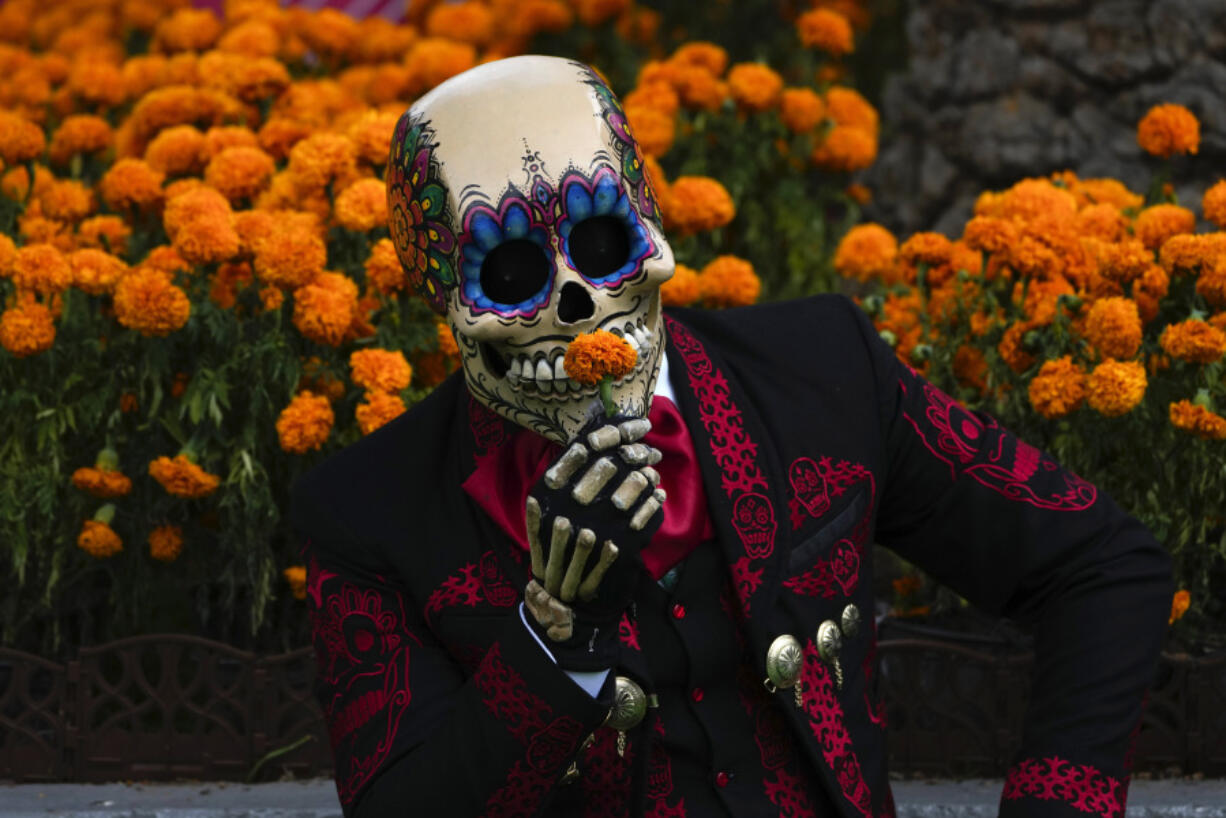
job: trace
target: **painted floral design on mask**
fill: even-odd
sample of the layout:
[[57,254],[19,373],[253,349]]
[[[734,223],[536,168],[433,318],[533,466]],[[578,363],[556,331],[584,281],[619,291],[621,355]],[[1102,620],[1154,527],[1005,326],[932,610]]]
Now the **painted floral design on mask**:
[[[556,272],[549,231],[534,214],[530,202],[516,193],[508,192],[497,210],[484,204],[474,204],[465,213],[463,229],[460,239],[461,300],[473,313],[492,312],[505,316],[533,317],[549,300]],[[482,269],[487,258],[510,241],[518,244],[520,253],[533,253],[524,241],[539,249],[539,258],[532,254],[531,261],[538,265],[540,285],[522,299],[509,303],[501,299],[497,291],[488,291],[482,276]]]
[[457,283],[452,259],[457,244],[449,225],[452,221],[448,212],[447,198],[433,154],[436,145],[433,132],[427,123],[406,113],[398,122],[392,141],[387,173],[390,232],[399,259],[413,287],[436,313],[446,313],[446,291]]
[[656,203],[657,199],[649,177],[646,173],[644,160],[636,140],[633,136],[622,106],[602,79],[588,66],[579,63],[575,63],[588,77],[587,82],[593,89],[600,105],[602,117],[612,133],[615,147],[621,167],[621,173],[635,192],[639,212],[653,221],[658,229],[662,229],[660,213]]
[[[612,289],[641,273],[643,261],[655,254],[656,248],[647,230],[634,210],[617,174],[606,166],[598,169],[590,180],[576,172],[569,173],[562,179],[560,203],[562,210],[556,227],[569,266],[579,272],[593,286]],[[595,276],[572,254],[571,239],[574,228],[587,220],[602,217],[614,219],[625,229],[628,242],[628,257],[620,266],[604,275]]]

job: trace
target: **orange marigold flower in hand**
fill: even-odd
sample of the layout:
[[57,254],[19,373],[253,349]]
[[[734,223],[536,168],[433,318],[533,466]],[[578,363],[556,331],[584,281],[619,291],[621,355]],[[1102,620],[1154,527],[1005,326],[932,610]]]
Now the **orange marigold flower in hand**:
[[729,93],[739,107],[756,112],[772,109],[778,102],[783,88],[783,81],[779,74],[768,66],[760,63],[740,63],[732,67],[727,78]]
[[852,227],[840,241],[835,253],[833,263],[836,270],[840,275],[860,281],[866,281],[873,278],[885,280],[892,276],[898,253],[898,242],[890,231],[875,222]]
[[1207,408],[1187,400],[1173,403],[1169,407],[1169,416],[1171,424],[1181,430],[1206,439],[1221,440],[1226,439],[1226,419],[1212,412]]
[[1168,625],[1172,624],[1184,615],[1190,605],[1190,593],[1186,590],[1180,589],[1173,594],[1171,610],[1168,622]]
[[1200,136],[1200,124],[1196,117],[1185,106],[1174,104],[1165,104],[1152,107],[1138,123],[1137,140],[1141,148],[1152,155],[1165,158],[1177,154],[1194,154],[1198,151]]
[[181,526],[169,525],[161,525],[153,529],[148,536],[147,541],[150,548],[150,554],[152,558],[162,562],[174,562],[180,554],[183,543],[183,534]]
[[1148,384],[1144,366],[1140,362],[1107,360],[1097,366],[1090,375],[1087,382],[1087,398],[1090,406],[1104,416],[1111,417],[1123,415],[1135,408],[1143,398]]
[[352,381],[366,390],[396,392],[407,388],[411,380],[412,369],[402,353],[397,350],[388,350],[373,348],[368,348],[351,353],[349,360]]
[[399,396],[384,392],[368,392],[364,403],[359,404],[355,412],[359,427],[364,436],[369,434],[404,413],[407,409]]
[[311,450],[318,450],[326,442],[334,423],[334,416],[328,397],[307,390],[298,393],[280,414],[276,422],[276,427],[281,448],[288,453],[301,454]]
[[854,46],[852,27],[845,16],[829,9],[814,9],[799,16],[796,22],[797,30],[803,45],[817,48],[837,57],[852,53]]
[[820,96],[811,89],[802,87],[785,89],[782,93],[780,103],[780,117],[787,128],[795,133],[806,133],[813,130],[821,121],[825,113],[825,106]]
[[683,264],[677,264],[672,277],[663,283],[660,289],[662,303],[666,306],[681,307],[689,306],[698,300],[701,294],[698,272]]
[[811,160],[819,167],[830,170],[844,172],[853,172],[870,166],[877,157],[877,141],[875,136],[857,127],[837,125],[826,134],[824,141],[811,153]]
[[124,326],[138,331],[147,336],[164,336],[181,328],[189,319],[191,308],[190,301],[184,291],[173,284],[169,275],[165,272],[147,267],[139,267],[121,278],[115,288],[113,301],[116,319]]
[[1142,327],[1136,303],[1132,299],[1121,297],[1108,297],[1096,301],[1090,308],[1085,326],[1086,338],[1103,357],[1122,359],[1130,358],[1136,355],[1142,339]]
[[38,125],[17,114],[7,111],[0,110],[0,157],[6,164],[15,165],[30,161],[41,156],[45,146],[45,137],[42,128]]
[[324,272],[317,275],[313,282],[294,291],[293,323],[303,335],[314,342],[337,347],[344,339],[358,309],[356,284],[341,274]]
[[101,295],[112,291],[117,283],[128,271],[128,265],[121,259],[100,249],[87,248],[75,251],[67,257],[73,273],[72,280],[73,285],[85,292],[94,295]]
[[684,235],[715,229],[727,225],[735,216],[735,206],[725,187],[715,179],[699,176],[681,176],[675,180],[668,190],[668,206],[663,215],[669,227]]
[[77,546],[94,558],[105,558],[110,557],[122,551],[122,540],[110,527],[108,523],[98,520],[86,520],[77,539]]
[[358,180],[344,189],[336,199],[334,207],[337,220],[342,227],[357,232],[367,232],[388,225],[387,192],[384,182],[376,178]]
[[1194,232],[1196,224],[1195,213],[1185,208],[1171,204],[1159,204],[1144,209],[1137,217],[1134,227],[1134,233],[1149,250],[1158,250],[1171,236]]
[[1051,419],[1062,417],[1082,406],[1085,396],[1086,374],[1073,363],[1070,356],[1065,356],[1057,360],[1046,361],[1030,384],[1028,392],[1030,403],[1037,412],[1044,417]]
[[1226,333],[1204,321],[1192,319],[1167,326],[1162,332],[1159,341],[1164,351],[1170,356],[1194,363],[1208,364],[1220,360],[1226,351]]
[[40,243],[26,245],[17,250],[12,264],[11,275],[13,282],[19,289],[33,291],[44,295],[62,292],[72,284],[72,268],[62,252],[50,244]]
[[54,341],[56,332],[52,313],[48,307],[30,298],[27,302],[5,310],[0,316],[0,345],[17,357],[26,357],[45,351],[50,348]]
[[701,297],[704,304],[714,307],[733,307],[746,306],[755,303],[761,291],[761,283],[751,264],[747,261],[732,255],[722,255],[708,263],[701,272],[699,278]]
[[164,175],[154,169],[142,159],[125,158],[116,161],[100,180],[99,189],[104,202],[113,209],[121,211],[149,209],[161,203],[163,195],[162,186]]
[[199,498],[212,494],[220,486],[220,477],[206,472],[183,453],[171,458],[163,456],[157,458],[149,464],[149,474],[170,494],[186,498]]
[[323,270],[327,257],[327,247],[323,239],[314,233],[300,230],[275,232],[255,246],[254,267],[257,276],[268,283],[283,288],[296,289],[309,283]]
[[610,332],[598,329],[594,332],[580,335],[570,342],[563,360],[564,369],[568,377],[580,384],[597,386],[605,377],[615,381],[631,373],[637,361],[637,352],[626,340]]
[[276,169],[274,159],[260,148],[252,146],[236,146],[223,149],[210,160],[204,172],[205,183],[216,189],[233,204],[254,198],[267,187]]

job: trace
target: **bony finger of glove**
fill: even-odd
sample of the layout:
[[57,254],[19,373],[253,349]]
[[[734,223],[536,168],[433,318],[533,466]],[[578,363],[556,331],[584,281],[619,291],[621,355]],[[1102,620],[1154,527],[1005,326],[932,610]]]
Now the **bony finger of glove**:
[[663,489],[657,488],[638,508],[634,513],[630,522],[631,530],[640,531],[646,529],[656,515],[659,514],[662,522],[662,508],[666,498],[666,494]]
[[559,489],[568,483],[575,473],[579,471],[589,458],[589,450],[581,443],[576,441],[572,443],[545,473],[544,478],[545,485],[552,489]]

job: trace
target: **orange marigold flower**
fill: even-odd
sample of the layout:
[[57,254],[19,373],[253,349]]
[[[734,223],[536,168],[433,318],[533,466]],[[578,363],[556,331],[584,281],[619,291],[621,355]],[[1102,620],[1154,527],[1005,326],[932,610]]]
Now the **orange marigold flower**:
[[76,244],[80,247],[98,248],[122,255],[127,251],[127,241],[132,231],[120,217],[111,215],[93,217],[83,220],[77,227]]
[[297,289],[310,283],[323,269],[327,259],[327,245],[318,235],[302,230],[274,232],[255,246],[254,267],[257,276],[268,283],[282,288]]
[[116,319],[124,326],[138,331],[147,336],[164,336],[182,327],[190,317],[191,305],[186,293],[172,283],[169,275],[162,271],[141,266],[121,278],[115,288],[113,302]]
[[1162,266],[1168,273],[1178,275],[1193,273],[1197,272],[1203,264],[1212,263],[1217,255],[1214,248],[1206,240],[1206,236],[1187,233],[1171,236],[1163,243],[1159,252],[1159,259]]
[[183,260],[193,264],[204,264],[228,261],[239,253],[239,238],[234,226],[233,214],[228,201],[216,189],[200,186],[169,200],[165,211],[164,225],[173,247]]
[[260,127],[257,135],[260,147],[277,160],[282,160],[287,158],[296,144],[313,133],[313,127],[308,123],[292,119],[273,116]]
[[926,264],[933,268],[949,261],[952,250],[952,242],[945,236],[939,233],[931,232],[917,232],[904,241],[899,250],[899,258],[903,263],[913,265]]
[[1085,327],[1086,338],[1103,357],[1125,359],[1135,356],[1142,340],[1142,327],[1136,303],[1132,299],[1121,297],[1108,297],[1096,301],[1090,308]]
[[1202,211],[1205,219],[1221,229],[1226,229],[1226,179],[1219,179],[1216,183],[1206,190],[1202,198]]
[[1216,308],[1226,307],[1226,254],[1218,258],[1214,266],[1203,271],[1196,281],[1196,292],[1204,298],[1208,304]]
[[717,44],[704,41],[694,41],[683,44],[675,50],[669,61],[678,65],[695,66],[703,68],[714,76],[721,76],[727,67],[728,57],[726,50]]
[[99,190],[105,203],[113,209],[123,211],[137,209],[148,209],[159,204],[163,197],[162,184],[165,176],[154,169],[142,159],[126,158],[116,161],[100,180]]
[[156,171],[172,176],[198,174],[207,160],[207,142],[204,134],[192,125],[177,125],[160,131],[149,143],[144,152],[145,161]]
[[217,49],[224,52],[256,57],[275,57],[280,49],[280,37],[275,28],[267,22],[257,19],[249,19],[235,25],[223,34],[217,42]]
[[1073,363],[1070,356],[1065,356],[1059,359],[1044,362],[1035,378],[1030,383],[1028,392],[1031,405],[1043,417],[1051,419],[1065,416],[1081,406],[1085,397],[1086,374]]
[[821,121],[825,114],[825,106],[820,96],[810,88],[786,88],[782,93],[780,103],[780,117],[787,128],[796,133],[805,133],[813,130]]
[[38,125],[17,114],[7,111],[0,110],[0,157],[6,164],[15,165],[30,161],[41,156],[45,146],[45,137],[42,128]]
[[674,66],[676,74],[671,83],[680,97],[683,105],[690,109],[698,109],[712,111],[718,110],[728,96],[727,85],[705,68],[695,65]]
[[627,109],[636,107],[652,109],[670,117],[676,114],[680,106],[680,97],[673,87],[665,82],[658,81],[639,86],[623,97],[623,107]]
[[673,116],[654,108],[637,105],[625,108],[625,113],[632,132],[642,151],[649,156],[660,156],[667,152],[672,145],[675,137],[675,122]]
[[48,156],[51,162],[57,165],[67,164],[75,155],[101,152],[111,146],[113,134],[109,123],[101,117],[93,115],[73,114],[64,119],[53,135],[48,150]]
[[285,292],[276,286],[267,286],[262,288],[258,292],[258,296],[265,311],[273,311],[279,309],[284,302]]
[[14,284],[21,290],[28,290],[46,295],[61,292],[72,284],[72,268],[62,252],[50,244],[40,243],[26,245],[17,250],[12,264],[11,275]]
[[359,427],[363,435],[369,434],[404,413],[407,409],[399,396],[384,392],[368,392],[363,403],[359,404],[355,413]]
[[1031,178],[1020,181],[1004,192],[994,202],[993,212],[981,214],[1027,221],[1046,216],[1062,219],[1072,219],[1076,213],[1076,199],[1070,192],[1054,185],[1050,180],[1039,178]]
[[594,332],[580,335],[570,342],[563,360],[564,369],[568,377],[580,384],[595,385],[606,377],[615,381],[629,374],[635,367],[637,360],[637,352],[629,343],[619,336],[605,330],[598,329]]
[[114,555],[122,551],[122,540],[110,527],[107,523],[97,520],[86,520],[77,539],[77,546],[94,558],[106,558]]
[[1182,617],[1189,607],[1190,603],[1190,595],[1188,591],[1182,589],[1175,592],[1172,599],[1171,611],[1168,622],[1168,625],[1172,624],[1177,620]]
[[875,108],[856,90],[843,86],[834,86],[827,89],[824,99],[827,114],[837,125],[857,128],[871,135],[875,141],[879,134],[879,115]]
[[236,305],[238,291],[251,283],[253,277],[250,265],[244,262],[239,264],[221,264],[212,277],[210,283],[209,298],[220,307],[224,309],[231,309]]
[[894,268],[898,253],[898,242],[890,231],[875,222],[852,227],[840,241],[835,253],[833,262],[835,269],[840,275],[860,281],[866,281],[873,278],[885,279],[889,277]]
[[207,158],[211,159],[227,148],[236,147],[260,147],[257,135],[249,127],[238,125],[229,126],[215,126],[208,129],[205,133]]
[[406,76],[406,89],[409,95],[415,96],[476,65],[476,50],[471,44],[438,38],[422,38],[415,43],[405,60]]
[[391,139],[399,117],[394,111],[369,111],[347,128],[347,135],[353,143],[358,157],[378,168],[383,168],[388,160]]
[[38,201],[47,218],[71,224],[75,224],[90,215],[96,206],[91,188],[78,181],[72,180],[56,180],[44,188],[38,195]]
[[817,166],[829,170],[845,172],[853,172],[870,166],[877,157],[877,140],[872,134],[857,127],[837,125],[826,134],[824,141],[811,153],[811,159]]
[[837,57],[852,53],[854,49],[854,42],[852,28],[846,17],[832,10],[820,8],[803,13],[797,18],[796,25],[801,42],[807,47],[815,47]]
[[459,349],[451,330],[446,323],[440,322],[436,324],[438,348],[439,352],[452,361],[458,362],[459,358]]
[[180,555],[183,543],[183,534],[181,526],[171,525],[162,525],[154,528],[149,534],[147,540],[152,558],[162,562],[174,562]]
[[216,42],[222,31],[222,23],[211,10],[201,9],[181,8],[162,20],[155,26],[153,41],[155,47],[165,52],[188,51],[204,51]]
[[334,424],[334,416],[328,397],[305,390],[298,393],[280,414],[276,422],[276,427],[281,448],[288,453],[303,454],[311,450],[319,450],[326,441]]
[[397,392],[406,388],[411,381],[412,369],[401,351],[368,348],[351,353],[349,360],[352,382],[370,391]]
[[1159,313],[1161,299],[1165,297],[1169,290],[1169,276],[1163,268],[1157,265],[1151,265],[1141,277],[1134,283],[1133,296],[1137,303],[1142,322],[1147,324],[1155,319]]
[[1152,155],[1165,158],[1177,154],[1194,154],[1198,151],[1200,136],[1200,124],[1196,117],[1184,106],[1175,104],[1165,104],[1152,107],[1139,122],[1137,132],[1137,141],[1141,148]]
[[1031,332],[1039,329],[1040,325],[1032,321],[1020,321],[1009,326],[1004,332],[998,345],[997,350],[1002,360],[1015,372],[1019,374],[1026,371],[1035,364],[1036,360],[1033,353],[1027,347],[1027,335]]
[[388,225],[387,192],[383,181],[376,178],[358,180],[343,190],[336,199],[334,207],[338,223],[347,229],[358,232],[367,232]]
[[1100,271],[1102,275],[1114,282],[1121,283],[1132,281],[1145,272],[1154,262],[1153,252],[1137,239],[1126,239],[1118,243],[1105,245],[1100,248]]
[[273,212],[265,210],[242,210],[234,213],[234,226],[239,238],[239,255],[248,258],[253,257],[257,247],[262,241],[280,230],[284,230],[284,225],[279,223],[277,217]]
[[303,190],[323,190],[330,182],[339,187],[355,178],[357,174],[355,145],[347,136],[341,134],[317,133],[297,142],[290,151],[288,171],[297,186]]
[[574,8],[577,16],[582,24],[589,27],[595,27],[610,20],[626,11],[630,4],[630,0],[571,0],[571,4]]
[[12,267],[16,257],[17,251],[16,245],[10,237],[0,231],[0,277],[7,277],[11,275]]
[[1117,207],[1108,203],[1100,203],[1086,206],[1077,213],[1074,223],[1075,230],[1082,235],[1095,237],[1110,242],[1115,242],[1124,237],[1127,231],[1128,222]]
[[292,566],[283,570],[283,575],[295,599],[301,600],[305,600],[307,593],[307,572],[305,566]]
[[130,479],[117,470],[95,466],[78,468],[74,472],[71,478],[73,485],[78,489],[100,499],[111,499],[126,495],[131,491],[132,483]]
[[19,305],[5,310],[0,316],[0,345],[17,357],[25,357],[45,351],[53,344],[55,336],[55,327],[51,310],[46,306],[31,299]]
[[729,72],[727,78],[729,93],[738,106],[750,111],[759,112],[771,109],[778,103],[783,87],[783,81],[779,74],[768,66],[760,63],[740,63],[733,66]]
[[761,283],[752,265],[747,261],[732,255],[722,255],[708,263],[702,270],[699,276],[699,282],[702,301],[705,305],[713,307],[733,307],[746,306],[755,303],[761,291]]
[[660,289],[662,303],[666,306],[681,307],[689,306],[698,300],[701,294],[699,279],[699,274],[691,268],[682,264],[677,264],[672,277],[663,283]]
[[974,216],[965,226],[962,239],[970,249],[991,254],[1008,250],[1019,238],[1018,230],[1013,222],[1003,219],[986,216]]
[[1195,213],[1185,208],[1171,204],[1159,204],[1144,209],[1137,217],[1134,226],[1134,234],[1151,250],[1158,250],[1171,236],[1194,232],[1196,224]]
[[253,199],[266,188],[276,169],[274,159],[259,147],[245,146],[236,146],[223,149],[209,161],[204,173],[204,182],[216,189],[232,203]]
[[400,263],[393,244],[390,239],[384,238],[372,244],[370,254],[365,264],[366,281],[382,294],[386,295],[405,290],[408,285],[408,280]]
[[293,323],[303,335],[314,342],[337,347],[344,339],[357,311],[357,285],[341,274],[324,272],[317,275],[312,283],[298,288],[294,291]]
[[480,47],[488,44],[493,34],[494,20],[491,10],[482,3],[469,0],[465,2],[437,5],[430,9],[426,17],[425,30],[429,37],[439,37],[472,44]]
[[1092,204],[1102,203],[1112,205],[1120,211],[1137,210],[1144,204],[1144,197],[1131,191],[1121,181],[1110,178],[1101,178],[1099,179],[1080,179],[1076,181],[1071,191],[1079,203]]
[[280,61],[267,57],[255,57],[212,51],[207,53],[200,59],[198,67],[203,85],[219,90],[244,102],[255,104],[276,97],[289,87],[291,80],[288,70]]
[[722,184],[713,178],[701,176],[681,176],[675,180],[668,190],[668,208],[663,212],[668,226],[683,235],[715,229],[727,225],[735,216],[735,206],[729,194]]
[[1144,366],[1141,362],[1108,360],[1099,364],[1089,376],[1087,384],[1087,397],[1090,407],[1107,417],[1120,416],[1134,409],[1143,399],[1148,384]]
[[190,266],[172,246],[161,245],[150,250],[140,265],[144,267],[158,270],[172,277],[177,274],[190,272]]
[[212,494],[220,486],[220,477],[206,472],[183,453],[171,458],[162,455],[149,463],[148,472],[169,494],[186,498],[200,498]]
[[1169,405],[1169,416],[1171,424],[1181,430],[1206,439],[1221,440],[1226,439],[1226,419],[1212,412],[1206,408],[1187,400],[1183,400]]
[[128,265],[121,259],[100,249],[86,248],[72,252],[68,257],[68,262],[72,271],[72,284],[81,290],[93,295],[101,295],[112,291],[117,283],[128,270]]
[[1159,341],[1164,351],[1170,356],[1191,362],[1205,364],[1216,362],[1226,353],[1226,333],[1202,320],[1192,319],[1166,326],[1161,335]]

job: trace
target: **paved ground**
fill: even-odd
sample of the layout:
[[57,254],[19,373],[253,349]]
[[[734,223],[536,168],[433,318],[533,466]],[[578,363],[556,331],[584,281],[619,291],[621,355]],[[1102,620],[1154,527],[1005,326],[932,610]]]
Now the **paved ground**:
[[[43,818],[47,816],[78,816],[82,818],[341,818],[332,781],[313,780],[309,781],[251,785],[216,783],[160,785],[122,784],[94,785],[63,784],[47,785],[0,785],[0,818]],[[983,818],[996,815],[1001,782],[974,780],[958,782],[895,782],[893,788],[900,818]],[[1226,781],[1173,781],[1133,781],[1126,816],[1135,818],[1226,818]]]

